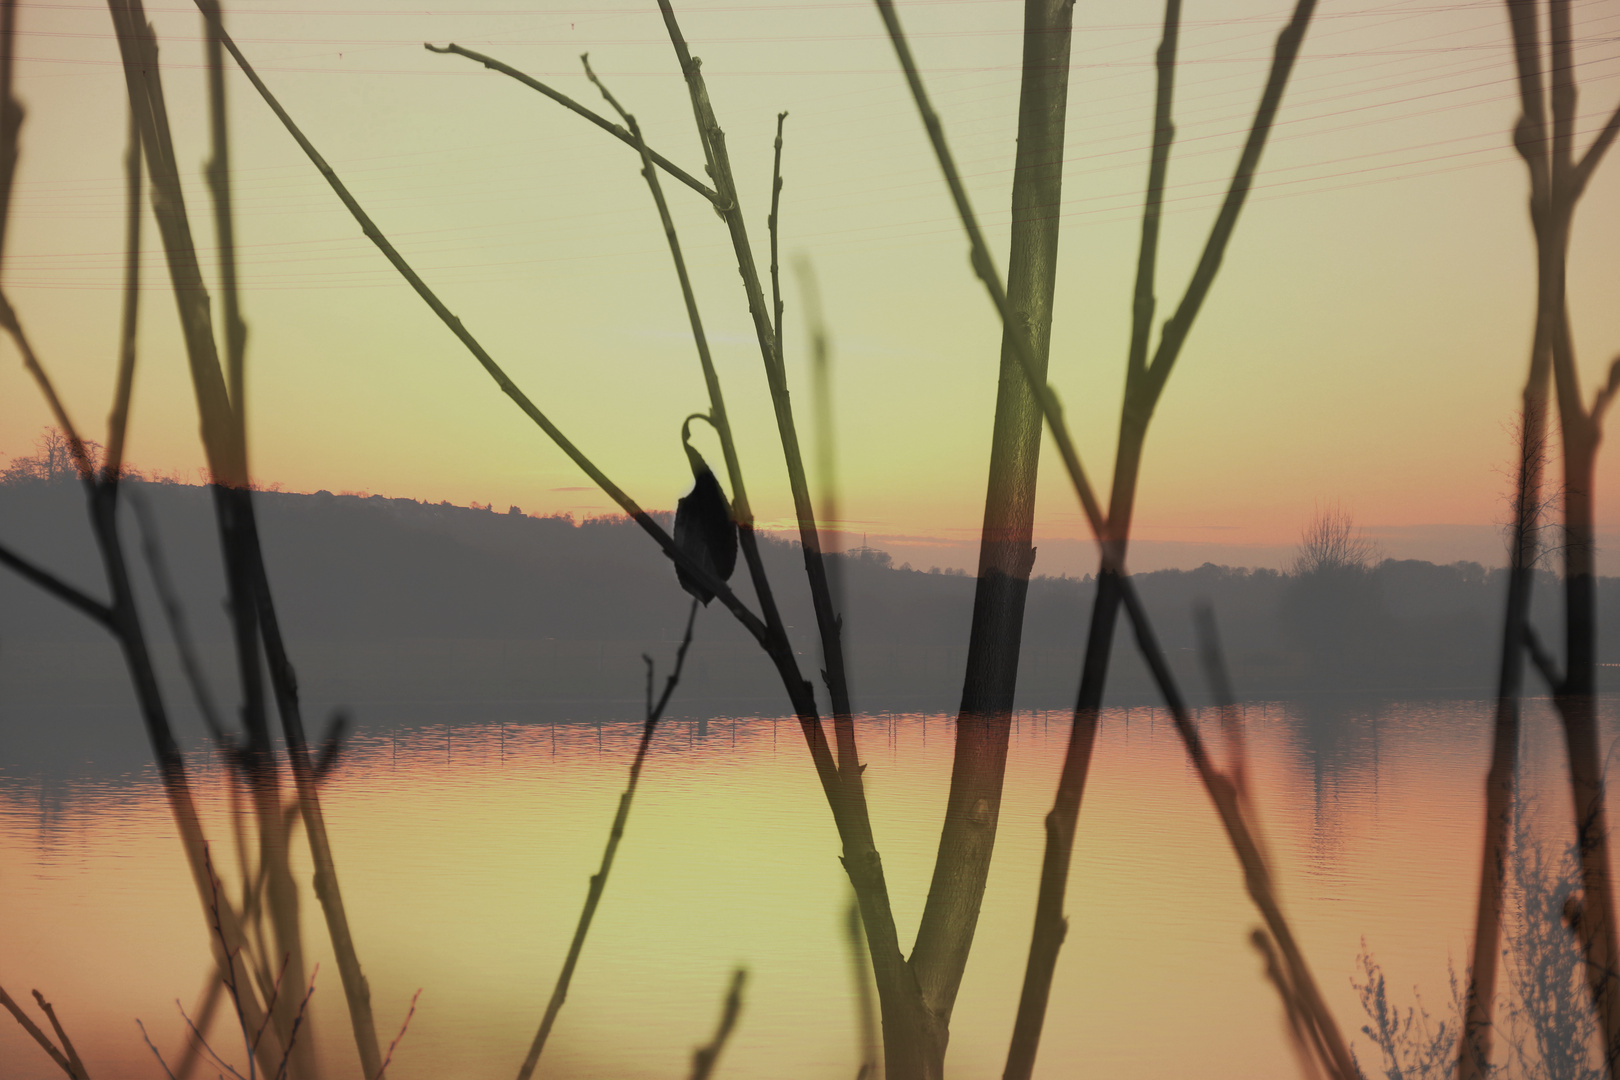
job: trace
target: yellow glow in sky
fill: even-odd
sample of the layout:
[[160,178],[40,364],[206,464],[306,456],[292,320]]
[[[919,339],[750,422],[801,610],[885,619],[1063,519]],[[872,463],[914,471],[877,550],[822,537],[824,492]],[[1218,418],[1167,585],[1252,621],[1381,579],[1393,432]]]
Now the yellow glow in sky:
[[[1198,545],[1288,545],[1319,502],[1339,502],[1371,529],[1490,525],[1502,518],[1511,427],[1529,344],[1535,281],[1524,168],[1508,142],[1518,108],[1505,14],[1498,4],[1323,4],[1309,33],[1237,236],[1153,422],[1138,509],[1138,537]],[[584,51],[659,150],[696,174],[702,163],[685,89],[654,4],[603,7],[494,0],[425,12],[385,2],[228,3],[227,23],[260,73],[401,251],[540,406],[644,507],[668,508],[689,482],[679,423],[708,404],[670,260],[633,151],[512,80],[420,45],[453,41],[491,54],[600,109],[576,59]],[[683,27],[706,71],[763,268],[775,114],[787,109],[781,249],[814,260],[833,337],[843,512],[850,533],[960,541],[975,534],[981,512],[1000,336],[996,315],[969,270],[965,241],[872,5],[791,3],[681,5]],[[249,340],[251,436],[256,477],[297,490],[353,490],[586,515],[612,504],[512,405],[376,251],[239,73],[229,75],[240,269]],[[112,386],[122,257],[123,81],[107,12],[95,3],[21,5],[17,90],[27,111],[3,272],[5,287],[80,424],[100,438]],[[1161,7],[1145,4],[1077,7],[1051,375],[1098,487],[1106,490],[1121,390]],[[1287,3],[1188,4],[1184,23],[1158,290],[1161,314],[1178,301],[1240,147]],[[898,5],[997,259],[1005,263],[1022,15],[1014,0],[925,0]],[[786,523],[792,511],[760,360],[724,226],[692,192],[667,185],[763,523]],[[149,228],[131,461],[160,472],[201,466],[195,409],[155,228]],[[1570,259],[1572,321],[1589,393],[1620,344],[1614,239],[1620,232],[1620,161],[1608,161],[1585,194]],[[212,261],[200,16],[180,0],[152,7],[194,230]],[[1620,98],[1620,8],[1575,4],[1582,147]],[[8,346],[0,373],[0,455],[25,454],[48,414]],[[1052,551],[1085,531],[1055,457],[1046,455],[1036,529]],[[803,437],[810,437],[802,303],[787,273],[785,341]],[[1620,533],[1613,439],[1599,460],[1599,533]]]

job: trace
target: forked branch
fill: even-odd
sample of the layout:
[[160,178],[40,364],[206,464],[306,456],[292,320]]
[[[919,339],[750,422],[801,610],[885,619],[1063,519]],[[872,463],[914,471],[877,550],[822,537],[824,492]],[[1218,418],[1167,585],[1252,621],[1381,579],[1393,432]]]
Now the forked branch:
[[[634,148],[638,145],[635,135],[624,127],[613,123],[558,91],[519,70],[491,57],[462,47],[453,42],[441,47],[424,42],[424,48],[433,53],[459,55],[483,64],[487,68],[504,74],[543,94]],[[646,153],[653,163],[713,203],[719,206],[719,197],[715,191],[655,151],[648,149]]]
[[[1120,566],[1111,565],[1106,525],[1069,436],[1055,395],[1039,376],[1029,342],[1020,335],[1012,335],[1031,386],[1039,387],[1043,410],[1103,554],[1104,568],[1119,572],[1122,599],[1132,623],[1139,648],[1173,716],[1176,730],[1218,813],[1245,871],[1246,885],[1287,965],[1303,1004],[1308,1008],[1324,1059],[1343,1080],[1356,1076],[1345,1044],[1316,987],[1275,896],[1265,858],[1237,800],[1234,785],[1214,768],[1192,723],[1133,584]],[[876,0],[970,241],[973,264],[1006,325],[1011,323],[1005,294],[946,143],[942,126],[932,109],[891,0]],[[1298,51],[1298,34],[1290,35],[1293,23],[1279,40],[1279,55],[1288,47]],[[1314,0],[1300,0],[1295,20],[1308,19]]]
[[0,1004],[10,1011],[23,1030],[40,1046],[71,1080],[88,1080],[88,1075],[51,1009],[36,989],[33,993],[50,1020],[62,1043],[61,1049],[45,1034],[10,996],[0,986]]
[[637,120],[623,108],[591,69],[587,56],[580,57],[587,75],[628,128],[642,158],[642,173],[655,203],[677,275],[710,402],[710,412],[705,418],[718,434],[731,488],[731,513],[738,530],[738,538],[760,606],[769,640],[779,652],[785,647],[786,634],[758,548],[754,520],[726,404],[674,223]]
[[765,626],[723,582],[718,581],[685,553],[651,517],[573,444],[555,424],[522,392],[464,325],[438,298],[379,229],[260,78],[230,36],[219,27],[218,38],[258,93],[343,202],[364,233],[482,366],[499,387],[584,473],[648,533],[672,560],[714,593],[757,640],[764,641]]

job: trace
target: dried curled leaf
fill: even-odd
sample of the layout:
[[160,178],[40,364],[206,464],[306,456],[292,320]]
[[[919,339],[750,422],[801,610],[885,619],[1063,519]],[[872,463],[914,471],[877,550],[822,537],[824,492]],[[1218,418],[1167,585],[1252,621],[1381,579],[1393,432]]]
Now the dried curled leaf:
[[[674,542],[699,565],[721,581],[729,580],[735,568],[738,544],[736,529],[727,500],[711,469],[688,448],[694,459],[695,482],[692,490],[678,501],[673,532]],[[706,606],[713,597],[713,593],[691,577],[684,568],[677,566],[677,577],[682,588]]]

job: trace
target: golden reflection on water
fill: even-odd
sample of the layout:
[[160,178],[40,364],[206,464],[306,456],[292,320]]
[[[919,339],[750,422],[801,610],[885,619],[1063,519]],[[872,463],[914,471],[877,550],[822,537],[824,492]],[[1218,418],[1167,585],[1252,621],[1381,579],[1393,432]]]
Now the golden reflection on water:
[[[742,1020],[720,1064],[722,1076],[848,1078],[856,1072],[856,1024],[840,922],[847,897],[833,826],[793,720],[666,721],[655,740],[620,854],[540,1074],[561,1079],[684,1077],[693,1048],[710,1036],[732,966],[750,970]],[[393,1036],[417,987],[421,1004],[388,1074],[396,1079],[514,1076],[552,986],[621,791],[639,724],[444,727],[357,735],[324,797],[343,889],[384,1042]],[[1278,1005],[1245,938],[1255,922],[1234,857],[1161,709],[1107,713],[1085,798],[1068,900],[1071,929],[1058,967],[1037,1076],[1292,1078]],[[1335,709],[1248,705],[1252,784],[1288,909],[1326,997],[1347,1035],[1365,1023],[1350,984],[1363,938],[1383,965],[1398,1001],[1415,985],[1444,1002],[1448,959],[1465,966],[1471,923],[1489,712],[1485,704],[1441,702]],[[152,777],[61,782],[0,775],[0,981],[17,998],[36,986],[55,1004],[95,1078],[162,1076],[134,1024],[138,1016],[173,1062],[184,1033],[175,1000],[191,1011],[209,979],[205,928],[160,791]],[[948,1074],[966,1078],[1000,1074],[1027,948],[1043,829],[1067,735],[1068,715],[1020,713],[1015,729],[996,857],[952,1030]],[[930,873],[950,768],[952,725],[947,717],[885,714],[861,719],[860,737],[875,827],[903,940],[914,935]],[[326,1075],[357,1075],[343,997],[318,907],[306,888],[302,915],[312,959],[322,961],[311,1009]],[[1567,820],[1560,747],[1544,707],[1528,707],[1526,767],[1558,822]],[[4,1016],[0,1021],[0,1077],[52,1077],[54,1065]],[[234,867],[219,770],[196,758],[217,863]],[[222,1018],[209,1034],[217,1048],[240,1049]]]

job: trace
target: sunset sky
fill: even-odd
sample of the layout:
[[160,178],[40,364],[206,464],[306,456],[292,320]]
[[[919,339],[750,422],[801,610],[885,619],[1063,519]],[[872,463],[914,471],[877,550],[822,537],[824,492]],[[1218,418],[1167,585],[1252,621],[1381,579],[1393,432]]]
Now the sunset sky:
[[[1169,385],[1150,434],[1138,517],[1139,565],[1279,564],[1317,505],[1342,505],[1393,555],[1492,560],[1508,487],[1514,413],[1527,358],[1535,286],[1525,170],[1508,143],[1518,103],[1502,4],[1321,3],[1224,268]],[[655,5],[480,2],[427,13],[391,0],[227,2],[227,23],[272,89],[406,257],[544,411],[646,508],[670,508],[691,479],[678,443],[681,419],[708,404],[669,257],[633,152],[515,81],[420,46],[451,41],[491,54],[602,110],[576,59],[583,51],[661,152],[697,174],[703,165],[682,80]],[[787,354],[803,436],[811,434],[801,295],[789,265],[801,255],[814,262],[833,338],[844,530],[925,562],[970,566],[983,497],[1000,333],[877,14],[868,1],[710,3],[678,7],[724,126],[762,269],[775,114],[787,109],[782,223]],[[613,505],[513,406],[375,250],[251,88],[232,70],[230,85],[254,473],[262,483],[592,515]],[[3,285],[85,432],[103,439],[119,320],[125,92],[107,11],[95,2],[20,3],[18,85],[26,113]],[[1161,5],[1078,5],[1051,371],[1095,484],[1106,490],[1121,391]],[[1241,145],[1288,3],[1246,1],[1186,5],[1158,290],[1161,316],[1177,303]],[[915,0],[897,5],[998,261],[1005,267],[1023,6],[1013,0]],[[725,229],[695,194],[667,184],[763,524],[785,526],[791,507],[763,373]],[[159,473],[200,467],[195,407],[156,231],[148,227],[132,463]],[[1620,346],[1620,150],[1599,170],[1576,219],[1569,298],[1587,399]],[[157,28],[193,228],[212,262],[200,17],[188,2],[161,0],[147,9]],[[1620,99],[1620,3],[1575,2],[1582,148]],[[1036,531],[1048,572],[1086,568],[1085,529],[1055,454],[1044,458]],[[0,457],[27,453],[48,415],[9,345],[0,364]],[[1620,549],[1620,456],[1612,436],[1599,457],[1599,531]]]

